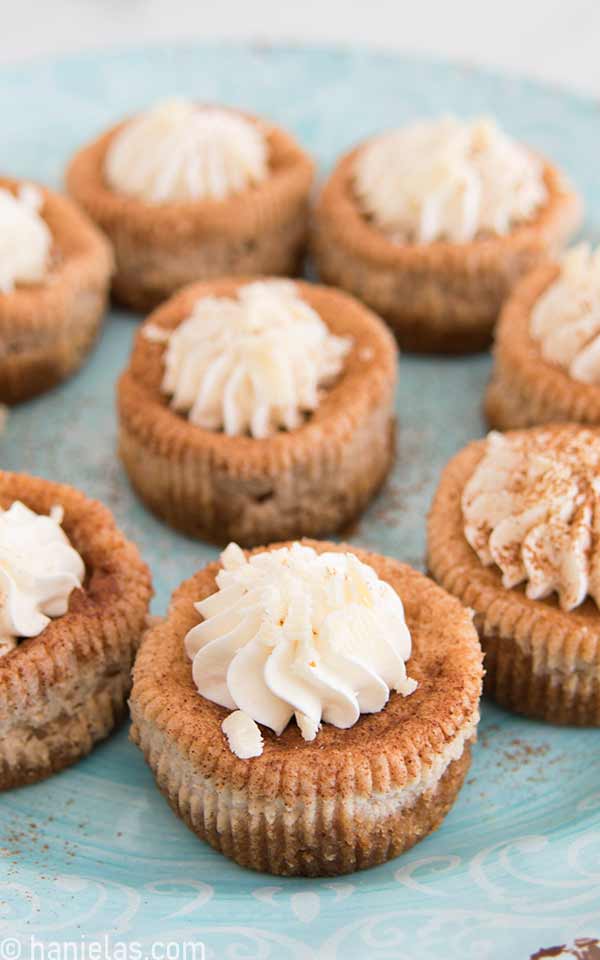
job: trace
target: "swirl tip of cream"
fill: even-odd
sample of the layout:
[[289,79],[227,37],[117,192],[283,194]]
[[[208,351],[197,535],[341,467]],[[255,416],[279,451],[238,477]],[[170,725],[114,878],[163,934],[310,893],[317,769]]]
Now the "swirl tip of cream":
[[424,120],[383,134],[373,139],[360,150],[354,168],[354,186],[358,199],[367,215],[394,241],[425,243],[441,240],[457,243],[469,242],[481,234],[506,234],[517,224],[530,219],[547,199],[543,165],[537,157],[502,131],[492,119],[482,118],[469,122],[450,116],[435,120]]
[[[296,541],[293,545],[247,556],[237,545],[230,545],[222,554],[216,592],[195,605],[204,620],[185,635],[185,649],[192,662],[192,675],[200,695],[244,716],[242,737],[256,738],[246,717],[280,735],[294,717],[304,740],[314,740],[323,721],[344,729],[353,726],[362,714],[382,711],[393,690],[406,697],[416,689],[416,682],[407,676],[406,664],[411,652],[411,640],[400,597],[374,570],[350,552],[319,552]],[[229,721],[227,730],[236,729],[243,720]]]
[[161,102],[127,122],[112,140],[105,158],[105,175],[110,186],[123,194],[156,204],[200,200],[224,200],[264,181],[269,173],[268,142],[262,127],[232,110],[198,104],[189,100],[173,98]]
[[173,410],[187,413],[190,422],[208,430],[221,430],[231,436],[248,434],[257,439],[269,438],[279,430],[293,430],[301,425],[307,415],[317,409],[323,392],[341,373],[344,360],[351,347],[351,339],[333,335],[318,313],[300,295],[295,284],[286,280],[266,280],[240,286],[236,297],[204,297],[197,301],[190,315],[169,336],[164,358],[165,370],[161,390],[171,396]]
[[538,341],[542,355],[546,360],[565,369],[574,380],[590,384],[600,384],[600,246],[594,251],[586,242],[569,249],[562,259],[559,274],[540,296],[531,313],[530,332],[533,339]]
[[42,193],[32,184],[23,183],[15,195],[9,189],[0,188],[0,294],[11,294],[18,284],[40,283],[44,278],[48,268],[52,239],[50,231],[40,212],[43,204]]
[[67,612],[71,592],[82,585],[85,574],[85,568],[82,558],[72,546],[62,528],[63,510],[60,506],[53,507],[48,515],[37,514],[18,500],[0,513],[0,653],[9,653],[20,639],[38,636],[53,618],[61,616]]

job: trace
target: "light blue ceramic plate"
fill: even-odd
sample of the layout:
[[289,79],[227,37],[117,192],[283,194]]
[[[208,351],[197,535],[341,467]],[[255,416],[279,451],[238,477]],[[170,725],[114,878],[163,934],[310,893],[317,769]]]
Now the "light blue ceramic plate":
[[[407,855],[383,867],[337,880],[281,880],[244,871],[204,846],[172,815],[124,728],[77,766],[43,784],[3,795],[0,802],[0,960],[28,956],[31,942],[105,942],[118,957],[116,944],[126,943],[149,956],[151,945],[203,941],[207,957],[234,960],[352,960],[425,960],[517,960],[549,946],[600,935],[600,732],[556,729],[519,719],[485,702],[480,737],[468,782],[442,828]],[[520,80],[485,74],[466,66],[432,64],[367,53],[213,46],[96,54],[2,70],[0,74],[0,171],[57,184],[71,151],[117,118],[165,94],[190,94],[247,107],[291,129],[327,170],[338,153],[372,131],[416,117],[448,111],[495,114],[510,131],[552,156],[574,179],[587,200],[587,235],[593,237],[600,219],[597,173],[600,154],[600,111],[596,103]],[[156,587],[155,612],[164,612],[172,588],[217,554],[213,548],[180,537],[150,517],[132,495],[115,454],[114,382],[127,357],[137,318],[115,310],[109,318],[100,345],[82,373],[57,390],[14,411],[0,443],[1,466],[70,482],[106,503],[152,567]],[[402,359],[398,400],[399,450],[395,473],[356,531],[356,541],[421,566],[424,552],[424,517],[442,465],[455,450],[484,431],[479,406],[489,370],[489,357],[462,360]]]

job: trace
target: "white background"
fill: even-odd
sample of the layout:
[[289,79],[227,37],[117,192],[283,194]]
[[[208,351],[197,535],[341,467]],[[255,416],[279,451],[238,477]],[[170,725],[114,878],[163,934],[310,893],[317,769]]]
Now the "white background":
[[481,64],[531,76],[600,97],[600,0],[425,0],[211,0],[60,0],[0,0],[0,63],[20,61],[33,57],[90,49],[166,41],[222,38],[276,42],[305,42],[321,44],[359,44]]

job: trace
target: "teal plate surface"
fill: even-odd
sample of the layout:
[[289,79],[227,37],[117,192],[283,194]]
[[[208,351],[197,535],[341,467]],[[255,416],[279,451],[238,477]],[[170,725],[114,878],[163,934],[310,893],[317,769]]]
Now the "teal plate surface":
[[[175,818],[156,789],[139,752],[122,729],[75,767],[39,785],[4,794],[0,800],[0,960],[28,957],[34,944],[79,943],[81,960],[86,945],[99,940],[109,957],[152,955],[175,957],[175,944],[203,941],[207,956],[227,960],[352,960],[424,960],[518,960],[549,946],[600,935],[600,732],[552,728],[515,717],[486,702],[471,773],[457,803],[440,830],[403,857],[379,868],[334,880],[287,880],[246,872],[202,844]],[[5,69],[0,72],[0,171],[57,185],[71,152],[117,118],[167,94],[184,94],[241,105],[289,127],[327,170],[341,151],[368,133],[420,116],[452,111],[465,115],[494,113],[511,133],[542,149],[570,174],[587,200],[586,235],[593,239],[600,221],[597,173],[600,150],[600,116],[598,104],[524,81],[491,75],[468,68],[365,53],[212,46],[102,53]],[[156,592],[154,612],[163,613],[173,587],[217,554],[215,548],[180,537],[148,514],[132,495],[115,452],[114,383],[127,357],[137,318],[113,310],[96,351],[82,373],[58,389],[13,411],[0,442],[1,466],[71,483],[106,503],[152,567]],[[394,474],[353,533],[356,542],[423,566],[425,514],[443,463],[468,440],[484,433],[479,407],[489,370],[489,357],[431,360],[402,357],[398,398],[399,448]]]

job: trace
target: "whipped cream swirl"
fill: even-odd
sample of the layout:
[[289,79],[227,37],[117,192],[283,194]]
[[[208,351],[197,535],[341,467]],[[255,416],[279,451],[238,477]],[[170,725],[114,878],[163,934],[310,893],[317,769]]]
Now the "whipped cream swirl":
[[71,591],[82,585],[85,574],[84,563],[61,528],[63,512],[60,506],[53,507],[49,516],[37,514],[19,501],[15,501],[8,510],[0,511],[0,656],[9,652],[15,647],[18,639],[38,636],[52,619],[67,613]]
[[509,436],[494,432],[488,435],[485,453],[463,491],[462,504],[465,537],[485,566],[497,565],[501,571],[503,586],[510,589],[524,582],[526,595],[533,599],[544,599],[556,591],[562,609],[570,610],[580,605],[589,594],[600,607],[600,438],[592,431],[582,428],[551,431],[542,430]]
[[[414,691],[417,682],[407,677],[405,664],[411,653],[411,640],[401,599],[390,585],[378,578],[374,570],[351,553],[321,553],[295,542],[291,547],[262,552],[247,558],[239,546],[232,544],[222,553],[216,593],[195,605],[204,620],[186,635],[185,648],[193,663],[193,678],[200,695],[233,711],[237,710],[280,735],[293,716],[305,740],[315,739],[322,721],[340,728],[350,728],[362,714],[382,711],[392,690],[406,696]],[[249,736],[245,717],[237,719]]]
[[170,335],[165,354],[165,372],[161,389],[172,396],[172,409],[187,413],[191,422],[209,430],[222,430],[229,435],[249,434],[256,438],[266,438],[280,429],[292,430],[301,425],[306,414],[317,409],[322,389],[332,384],[341,371],[344,358],[351,345],[350,340],[332,335],[318,313],[299,295],[294,282],[273,280],[247,284],[239,289],[237,298],[207,297],[197,301],[191,315]]
[[568,251],[563,257],[559,276],[544,292],[533,308],[530,321],[531,336],[539,343],[542,356],[547,360],[564,368],[573,379],[590,384],[600,384],[600,246],[593,252],[588,244],[581,244]]
[[437,240],[465,243],[482,234],[506,234],[516,225],[531,218],[547,198],[542,162],[528,150],[503,133],[493,120],[483,119],[467,122],[451,117],[419,122],[375,138],[361,150],[355,163],[354,186],[360,204],[377,225],[395,241],[427,243]]
[[115,137],[108,150],[105,161],[105,176],[110,186],[117,191],[153,203],[179,202],[207,199],[221,201],[267,179],[269,169],[267,139],[258,125],[232,111],[199,105],[189,101],[175,99],[160,103],[128,122]]
[[16,195],[6,189],[0,188],[0,294],[10,294],[17,284],[34,284],[42,281],[48,269],[52,238],[49,228],[40,214],[43,201],[41,193],[33,185],[23,184]]

